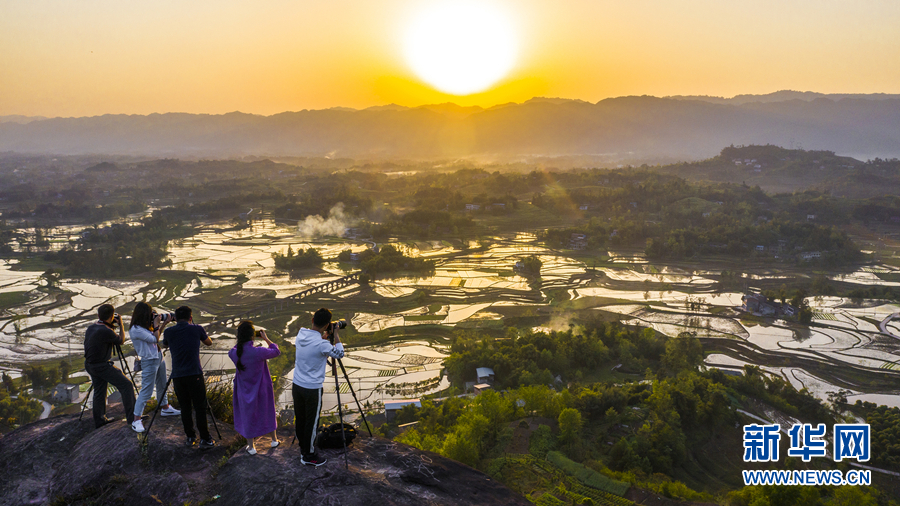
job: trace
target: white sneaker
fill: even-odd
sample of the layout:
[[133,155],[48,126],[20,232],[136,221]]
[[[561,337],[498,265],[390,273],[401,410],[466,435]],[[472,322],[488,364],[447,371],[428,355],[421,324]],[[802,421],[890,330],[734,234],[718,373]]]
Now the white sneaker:
[[142,422],[140,419],[136,419],[131,425],[131,427],[135,432],[140,433],[144,432],[145,430],[143,426]]
[[169,406],[170,407],[164,408],[161,411],[162,416],[177,416],[181,414],[181,411],[173,407]]

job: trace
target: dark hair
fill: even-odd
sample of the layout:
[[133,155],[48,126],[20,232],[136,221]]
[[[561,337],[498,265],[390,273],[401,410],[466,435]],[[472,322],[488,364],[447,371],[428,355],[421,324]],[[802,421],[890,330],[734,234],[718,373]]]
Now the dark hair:
[[245,367],[241,362],[241,358],[244,346],[247,342],[252,342],[255,335],[255,330],[252,321],[248,320],[244,320],[237,326],[237,340],[236,349],[237,355],[236,368],[240,371],[244,371]]
[[133,310],[133,314],[131,319],[130,328],[137,326],[150,330],[152,326],[152,309],[150,305],[145,302],[138,302]]
[[115,307],[110,304],[104,304],[98,307],[98,316],[99,320],[106,321],[115,314]]
[[192,315],[192,311],[190,307],[186,306],[180,306],[174,311],[176,321],[187,321],[191,319]]
[[316,327],[323,328],[330,324],[332,320],[332,315],[331,311],[325,308],[321,308],[315,312],[312,319],[313,323]]

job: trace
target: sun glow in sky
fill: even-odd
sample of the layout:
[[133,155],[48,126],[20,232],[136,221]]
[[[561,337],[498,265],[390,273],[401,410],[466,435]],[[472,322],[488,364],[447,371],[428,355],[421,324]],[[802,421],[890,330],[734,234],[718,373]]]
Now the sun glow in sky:
[[[237,110],[262,114],[341,106],[359,108],[390,103],[412,106],[450,101],[463,105],[491,105],[541,96],[555,96],[593,101],[624,95],[732,95],[788,89],[837,93],[900,93],[900,2],[889,0],[630,0],[468,0],[449,13],[436,14],[449,0],[268,0],[264,2],[144,0],[0,0],[0,115],[84,116],[111,113],[146,114],[156,112],[224,113]],[[466,5],[478,4],[481,13],[467,14]],[[429,17],[449,21],[428,26]],[[409,39],[422,36],[422,41],[410,47]]]
[[443,92],[456,95],[467,95],[483,91],[493,85],[507,74],[514,66],[517,49],[517,37],[509,16],[488,3],[449,1],[440,4],[428,6],[415,16],[406,31],[404,41],[405,57],[415,73],[423,80]]

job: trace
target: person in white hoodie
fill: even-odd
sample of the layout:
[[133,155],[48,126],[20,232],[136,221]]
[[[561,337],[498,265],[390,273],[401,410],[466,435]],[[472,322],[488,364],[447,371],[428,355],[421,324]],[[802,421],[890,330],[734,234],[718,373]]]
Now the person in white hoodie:
[[[336,327],[332,325],[332,314],[328,309],[320,308],[312,317],[312,329],[301,328],[296,338],[296,354],[292,390],[295,414],[295,424],[296,436],[301,449],[301,463],[317,467],[325,463],[326,459],[317,454],[314,445],[321,407],[323,387],[328,357],[340,360],[344,355],[344,349],[339,337]],[[333,332],[334,344],[330,342],[329,337]]]

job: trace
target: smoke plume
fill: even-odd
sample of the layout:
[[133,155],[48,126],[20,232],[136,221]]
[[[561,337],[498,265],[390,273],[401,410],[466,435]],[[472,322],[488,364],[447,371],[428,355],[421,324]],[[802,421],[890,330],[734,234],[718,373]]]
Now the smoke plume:
[[335,236],[343,236],[349,225],[349,218],[344,214],[344,203],[338,203],[330,209],[327,217],[323,218],[318,215],[313,215],[309,216],[302,222],[298,223],[298,231],[301,236],[306,237]]

